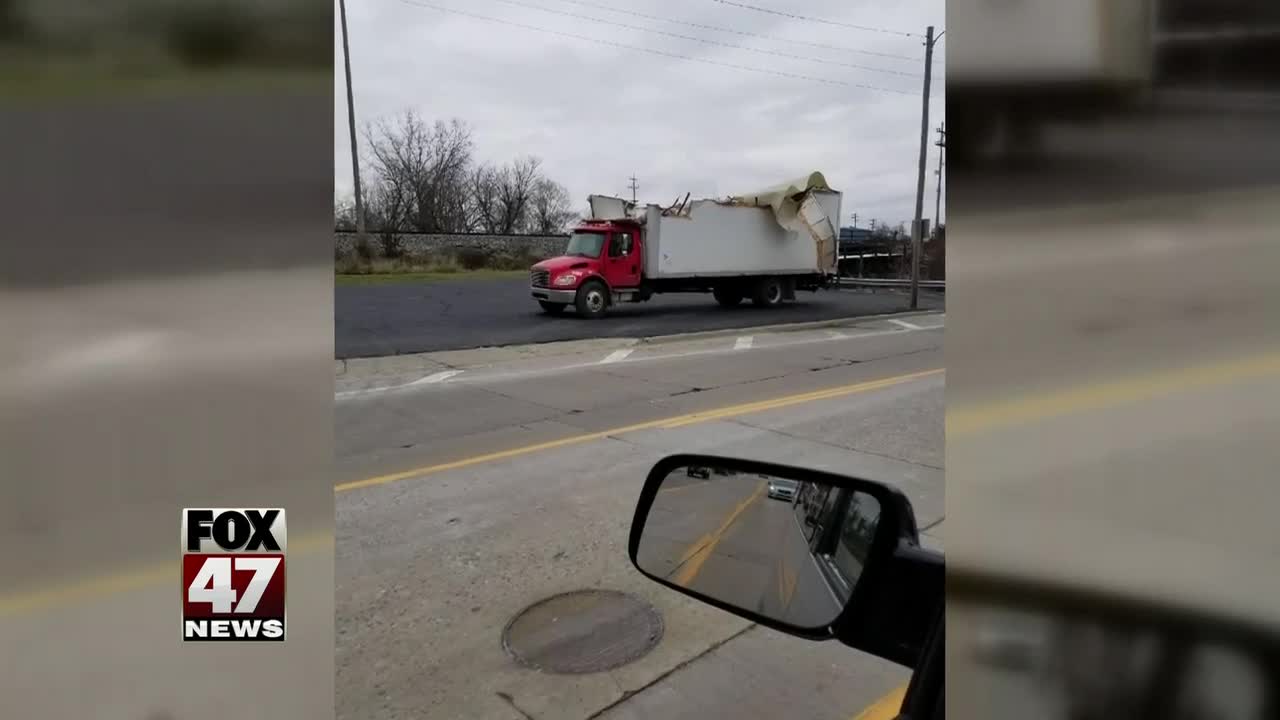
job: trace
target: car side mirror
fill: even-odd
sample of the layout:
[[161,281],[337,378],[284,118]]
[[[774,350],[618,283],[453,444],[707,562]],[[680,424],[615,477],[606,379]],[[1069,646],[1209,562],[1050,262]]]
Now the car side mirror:
[[893,486],[845,476],[742,459],[676,454],[657,463],[647,477],[631,527],[629,551],[633,564],[645,576],[679,592],[773,629],[811,639],[839,638],[848,644],[903,664],[914,662],[931,618],[914,617],[941,608],[943,587],[941,555],[920,549],[914,514],[907,498]]

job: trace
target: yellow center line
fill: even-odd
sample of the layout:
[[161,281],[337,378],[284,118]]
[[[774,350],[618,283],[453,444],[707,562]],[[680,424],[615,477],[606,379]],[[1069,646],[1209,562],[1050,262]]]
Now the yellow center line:
[[853,720],[891,720],[899,715],[907,689],[907,685],[902,685],[884,696],[858,714]]
[[871,391],[943,373],[945,369],[934,369],[926,371],[834,388],[742,405],[699,412],[662,421],[659,426],[668,429],[744,414],[776,409],[793,405],[841,397],[856,393]]
[[677,574],[673,579],[673,583],[687,588],[698,575],[706,561],[714,551],[725,534],[743,513],[749,507],[763,496],[765,491],[765,483],[760,483],[754,492],[734,508],[715,531],[691,545],[692,552],[687,551]]
[[337,485],[334,490],[339,493],[377,486],[495,461],[508,459],[546,450],[555,449],[648,429],[665,429],[833,398],[879,389],[944,373],[944,368],[930,370],[799,394],[687,414],[577,435],[559,439],[383,475]]
[[791,570],[788,563],[780,557],[777,562],[778,586],[780,606],[784,612],[789,610],[798,582],[798,573]]
[[1258,355],[1217,363],[1159,371],[1144,375],[1094,383],[1042,394],[1026,395],[988,404],[947,409],[945,431],[948,439],[997,429],[1023,423],[1113,407],[1182,392],[1280,374],[1280,352],[1268,352]]

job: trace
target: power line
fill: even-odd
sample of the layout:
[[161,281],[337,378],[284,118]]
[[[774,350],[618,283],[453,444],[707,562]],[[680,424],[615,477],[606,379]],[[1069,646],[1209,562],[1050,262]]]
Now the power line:
[[705,30],[727,33],[774,42],[792,43],[820,49],[860,54],[916,62],[918,58],[907,55],[888,53],[831,45],[798,39],[782,38],[730,28],[662,17],[580,0],[557,0],[563,3],[596,9],[635,17]]
[[867,31],[876,32],[906,37],[917,37],[918,34],[876,27],[859,25],[804,16],[800,15],[727,0],[711,0],[714,2],[763,13],[805,21]]
[[896,94],[915,95],[913,92],[817,77],[813,76],[728,63],[604,40],[597,38],[559,31],[491,17],[449,8],[415,0],[398,0],[404,4],[435,10],[442,12],[524,29],[593,43],[605,46],[626,49],[671,58],[757,73],[847,87],[852,87]]
[[907,77],[920,77],[914,73],[822,59],[809,56],[796,55],[777,51],[753,48],[728,43],[612,21],[575,13],[557,10],[519,0],[492,0],[499,3],[536,10],[566,17],[637,31],[651,33],[687,41],[696,42],[726,48],[789,59],[870,71]]

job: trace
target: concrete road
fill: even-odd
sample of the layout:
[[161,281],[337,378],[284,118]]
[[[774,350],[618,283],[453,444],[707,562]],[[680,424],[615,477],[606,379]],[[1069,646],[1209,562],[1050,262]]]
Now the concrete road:
[[[810,643],[760,628],[647,580],[627,560],[626,539],[637,495],[651,463],[672,452],[711,452],[795,464],[883,480],[901,487],[915,503],[922,527],[942,519],[942,316],[914,317],[914,331],[879,319],[841,328],[757,334],[745,349],[732,337],[699,341],[609,362],[598,350],[556,359],[564,370],[539,366],[537,375],[468,373],[454,379],[341,397],[336,410],[341,481],[337,498],[336,614],[337,712],[343,718],[775,717],[800,713],[806,717],[848,718],[905,682],[907,671],[834,643]],[[656,649],[633,663],[605,672],[567,677],[524,669],[502,650],[502,629],[522,609],[549,596],[584,588],[617,589],[646,600],[662,614],[665,630]],[[926,541],[940,547],[940,525]]]
[[[661,295],[646,303],[620,306],[599,322],[584,321],[569,313],[557,318],[544,315],[530,296],[526,278],[370,286],[341,286],[335,288],[335,353],[338,358],[379,356],[487,346],[497,346],[603,337],[638,337],[871,315],[908,309],[908,297],[900,292],[837,290],[798,294],[798,301],[764,311],[748,304],[732,309],[720,308],[709,295],[687,294]],[[922,296],[925,309],[942,307],[942,295],[926,291]]]

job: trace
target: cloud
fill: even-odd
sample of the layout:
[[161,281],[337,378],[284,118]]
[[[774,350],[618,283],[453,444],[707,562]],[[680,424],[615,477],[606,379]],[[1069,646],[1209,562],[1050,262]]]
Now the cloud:
[[[546,172],[567,186],[577,206],[591,193],[627,194],[630,175],[638,177],[641,199],[667,203],[691,191],[695,197],[752,190],[817,169],[845,194],[845,213],[897,223],[913,215],[919,144],[921,63],[804,45],[811,43],[922,58],[922,39],[816,24],[742,9],[707,0],[689,0],[678,5],[656,0],[444,0],[373,0],[347,4],[357,123],[413,109],[427,119],[458,117],[473,127],[478,158],[496,163],[527,154],[542,157]],[[944,0],[903,3],[839,0],[759,0],[759,6],[835,21],[922,33],[927,24],[944,24]],[[335,77],[335,192],[342,197],[352,188],[344,74]],[[544,12],[523,5],[823,61],[796,60],[701,43]],[[764,35],[792,42],[746,37],[612,12],[598,6]],[[578,36],[571,38],[438,11],[417,2]],[[930,128],[944,120],[940,68],[935,66],[936,87],[930,105]],[[729,68],[730,64],[851,84],[843,86]],[[926,200],[932,196],[937,149],[930,145]],[[850,68],[836,63],[864,65],[914,74],[909,77]],[[661,56],[618,45],[696,58],[692,60]],[[904,91],[896,94],[852,86],[861,84]],[[341,69],[341,37],[334,41]]]

